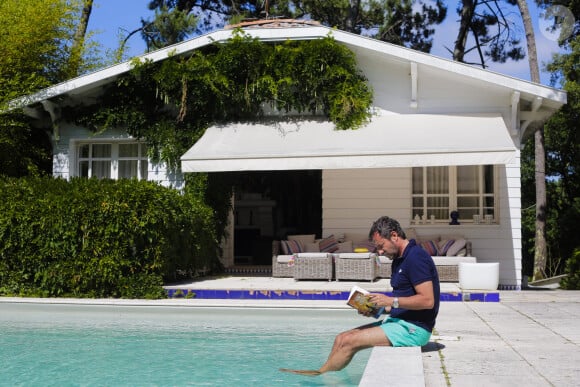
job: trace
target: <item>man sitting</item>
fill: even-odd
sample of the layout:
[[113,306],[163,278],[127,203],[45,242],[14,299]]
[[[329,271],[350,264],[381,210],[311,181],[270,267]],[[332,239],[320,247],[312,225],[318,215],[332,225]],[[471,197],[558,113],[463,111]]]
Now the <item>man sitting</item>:
[[378,293],[370,293],[370,301],[378,307],[383,307],[390,316],[380,321],[358,327],[341,333],[337,336],[327,361],[317,370],[299,370],[281,369],[281,371],[314,376],[330,371],[338,371],[347,366],[358,351],[376,346],[422,346],[428,343],[439,311],[440,291],[439,277],[434,262],[430,255],[412,240],[408,240],[398,221],[383,215],[372,224],[369,235],[377,248],[377,252],[392,259],[392,273],[390,282],[393,289],[393,297]]

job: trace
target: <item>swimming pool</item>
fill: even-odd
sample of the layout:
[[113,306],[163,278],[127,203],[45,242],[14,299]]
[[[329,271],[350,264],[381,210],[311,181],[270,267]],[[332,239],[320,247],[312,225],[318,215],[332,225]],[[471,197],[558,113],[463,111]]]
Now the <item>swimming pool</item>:
[[0,303],[0,384],[35,386],[59,385],[110,386],[181,386],[185,385],[208,386],[323,386],[327,385],[358,386],[371,350],[360,351],[345,370],[313,378],[279,372],[280,367],[303,369],[317,368],[325,361],[337,332],[369,322],[366,318],[357,315],[351,310],[224,308],[208,308],[161,306],[136,306],[15,303]]

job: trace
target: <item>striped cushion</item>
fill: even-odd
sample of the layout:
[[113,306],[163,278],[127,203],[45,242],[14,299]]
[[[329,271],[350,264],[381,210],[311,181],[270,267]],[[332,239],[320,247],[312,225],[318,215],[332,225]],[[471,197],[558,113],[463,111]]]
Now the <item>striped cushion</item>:
[[451,239],[447,240],[443,240],[438,243],[438,255],[441,256],[446,256],[449,249],[455,242],[455,240],[454,239]]
[[466,240],[462,238],[461,239],[457,239],[453,245],[447,250],[446,255],[449,256],[454,256],[458,255],[461,250],[465,248],[466,244]]
[[437,256],[438,254],[438,246],[436,241],[428,240],[430,241],[421,241],[420,245],[429,255],[433,256]]
[[334,235],[330,235],[319,242],[319,246],[320,252],[323,252],[332,253],[338,250],[339,246],[337,241]]
[[300,253],[304,251],[304,249],[300,241],[296,240],[283,240],[285,241],[281,241],[282,249],[285,255],[290,255]]

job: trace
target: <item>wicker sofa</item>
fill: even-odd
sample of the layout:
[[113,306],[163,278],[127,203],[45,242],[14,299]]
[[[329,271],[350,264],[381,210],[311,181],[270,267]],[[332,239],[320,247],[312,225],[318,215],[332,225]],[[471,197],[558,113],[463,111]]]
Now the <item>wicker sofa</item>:
[[472,243],[459,233],[452,233],[430,234],[419,235],[414,228],[406,229],[407,239],[415,239],[417,244],[424,248],[432,256],[439,274],[440,281],[445,282],[459,282],[459,277],[458,268],[460,262],[472,263],[476,263],[476,258],[472,256]]
[[294,274],[293,276],[295,280],[307,280],[322,279],[330,281],[334,278],[334,259],[333,255],[329,253],[313,252],[309,253],[305,252],[296,254],[294,260]]
[[376,253],[365,252],[367,253],[342,253],[334,254],[335,270],[335,276],[337,281],[343,280],[374,281],[379,275],[377,257]]
[[[288,235],[287,240],[274,240],[272,244],[272,277],[292,277],[296,279],[327,279],[329,263],[320,263],[321,254],[328,254],[332,263],[332,278],[335,278],[336,269],[336,279],[373,280],[377,278],[377,271],[376,255],[367,252],[374,247],[365,237],[359,248],[366,248],[367,254],[354,254],[353,242],[340,242],[333,236],[316,240],[314,234],[307,235]],[[345,259],[339,261],[341,257]]]
[[[444,257],[432,256],[433,260],[437,269],[440,281],[443,282],[459,282],[459,263],[477,263],[476,258],[471,256],[451,257]],[[391,274],[391,268],[392,260],[383,256],[377,257],[379,263],[378,268],[378,277],[383,278],[390,278]]]
[[[424,248],[432,257],[437,269],[439,276],[440,282],[459,282],[459,263],[463,262],[470,263],[476,263],[476,258],[472,256],[472,243],[459,234],[417,235],[414,229],[406,229],[407,239],[415,239],[417,244]],[[379,277],[386,278],[391,276],[391,260],[385,257],[379,257]]]
[[[327,271],[334,270],[334,277],[338,280],[364,280],[373,281],[377,278],[391,278],[391,260],[386,257],[378,256],[372,252],[374,246],[368,240],[366,235],[361,234],[345,233],[343,238],[337,239],[332,236],[316,240],[314,235],[300,235],[288,236],[288,240],[284,241],[274,240],[272,247],[272,277],[288,277],[298,279],[332,279],[333,275]],[[458,267],[460,262],[476,263],[476,258],[472,256],[472,243],[459,234],[444,234],[419,236],[414,229],[406,230],[408,239],[413,239],[433,257],[441,282],[458,282]],[[329,254],[332,258],[330,262],[320,263],[317,253]],[[307,275],[304,270],[312,264],[317,270],[310,268]],[[302,261],[298,274],[296,268],[299,261]],[[367,252],[360,252],[366,248]]]

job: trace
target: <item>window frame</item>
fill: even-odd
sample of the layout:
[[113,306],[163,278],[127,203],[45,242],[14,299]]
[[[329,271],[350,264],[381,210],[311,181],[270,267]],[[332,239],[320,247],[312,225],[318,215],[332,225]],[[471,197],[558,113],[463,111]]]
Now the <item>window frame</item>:
[[[469,224],[499,224],[499,169],[497,165],[474,165],[477,169],[477,193],[458,193],[458,184],[457,180],[458,172],[458,168],[464,166],[453,166],[417,167],[411,167],[411,199],[410,208],[411,224],[449,224],[450,220],[450,213],[453,211],[463,212],[472,210],[480,215],[480,220],[476,221],[473,216],[460,216],[459,222]],[[435,193],[430,194],[427,186],[428,178],[428,168],[447,168],[448,176],[448,209],[446,218],[441,218],[429,219],[433,209],[442,209],[445,207],[429,207],[429,198],[445,197],[445,195]],[[415,168],[422,168],[422,193],[415,193],[413,172]],[[486,168],[491,166],[493,175],[492,179],[493,187],[493,193],[484,193]],[[458,202],[460,197],[476,197],[478,202],[477,206],[469,206],[458,207]],[[421,199],[422,207],[415,206],[416,199]],[[489,198],[493,199],[493,206],[486,205]],[[493,218],[486,220],[485,215],[491,213]],[[422,214],[426,214],[425,218],[421,217]],[[419,218],[415,217],[418,213]]]
[[[135,178],[139,180],[148,180],[150,161],[147,154],[147,145],[145,141],[132,140],[122,140],[101,139],[97,140],[79,140],[72,142],[74,155],[74,168],[71,168],[71,175],[78,177],[83,177],[90,178],[94,177],[93,166],[93,162],[98,161],[108,161],[110,165],[110,176],[105,178],[116,180],[123,179],[119,177],[120,170],[119,165],[119,161],[137,161],[137,165],[136,169],[137,175],[128,178]],[[119,145],[131,145],[138,144],[136,156],[119,156]],[[109,157],[95,157],[93,151],[94,145],[109,145],[111,151]],[[82,176],[81,162],[88,162],[87,176]],[[89,155],[86,157],[81,156],[82,147],[87,145],[89,146]],[[145,174],[141,163],[146,162]],[[97,176],[96,178],[102,178]]]

